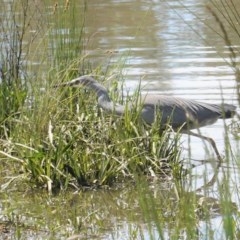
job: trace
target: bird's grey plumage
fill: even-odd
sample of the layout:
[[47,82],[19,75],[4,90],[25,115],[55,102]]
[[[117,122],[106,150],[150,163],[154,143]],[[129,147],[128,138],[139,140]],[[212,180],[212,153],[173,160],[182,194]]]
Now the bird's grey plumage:
[[213,104],[209,104],[181,98],[169,96],[153,95],[147,95],[144,100],[142,114],[143,119],[148,123],[152,123],[154,120],[153,112],[156,107],[161,113],[162,124],[166,123],[170,120],[173,129],[177,129],[182,126],[185,130],[185,128],[191,129],[200,127],[212,124],[220,118],[228,118],[233,115],[235,110],[235,106],[226,104],[219,105]]
[[[184,131],[188,131],[188,133],[197,137],[203,138],[211,143],[219,159],[221,158],[215,145],[215,142],[211,139],[195,133],[190,132],[189,130],[212,124],[221,118],[230,118],[234,115],[236,108],[234,105],[226,104],[210,104],[181,98],[177,97],[147,94],[145,95],[139,96],[136,102],[132,102],[128,108],[129,112],[134,107],[140,107],[141,115],[142,119],[147,123],[152,124],[155,120],[158,111],[161,119],[160,128],[162,129],[166,128],[166,124],[171,125],[174,130],[181,128]],[[118,115],[123,115],[126,110],[123,105],[115,104],[109,97],[107,89],[96,81],[93,77],[85,75],[68,82],[57,85],[57,87],[62,86],[67,86],[78,87],[83,85],[95,91],[98,97],[98,102],[99,106],[106,110],[114,113]]]
[[[149,124],[153,123],[155,119],[155,115],[157,111],[160,111],[161,117],[161,125],[164,127],[166,123],[171,123],[173,129],[177,129],[185,124],[186,125],[184,128],[192,129],[212,124],[220,118],[229,118],[233,116],[235,112],[236,107],[232,105],[226,104],[211,104],[185,99],[178,97],[155,95],[145,95],[141,96],[137,99],[138,103],[133,103],[128,106],[129,110],[136,105],[141,107],[141,116],[144,121]],[[96,81],[93,77],[85,75],[87,76],[82,76],[66,83],[59,84],[58,86],[67,86],[78,87],[82,85],[87,87],[93,90],[97,93],[98,97],[98,102],[99,106],[106,110],[114,113],[118,115],[123,115],[125,111],[125,107],[121,105],[113,103],[109,96],[107,89]]]

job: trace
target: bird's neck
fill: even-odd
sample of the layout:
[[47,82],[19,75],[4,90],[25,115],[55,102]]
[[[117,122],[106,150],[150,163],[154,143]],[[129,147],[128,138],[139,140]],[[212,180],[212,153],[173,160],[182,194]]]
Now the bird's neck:
[[98,83],[97,82],[90,87],[97,93],[98,99],[98,105],[105,110],[114,114],[121,115],[123,115],[125,111],[125,107],[122,105],[116,103],[112,101],[110,97],[109,96],[107,89]]
[[125,111],[125,107],[124,106],[114,102],[111,100],[108,94],[100,93],[98,95],[98,105],[105,110],[111,113],[118,115],[123,115]]

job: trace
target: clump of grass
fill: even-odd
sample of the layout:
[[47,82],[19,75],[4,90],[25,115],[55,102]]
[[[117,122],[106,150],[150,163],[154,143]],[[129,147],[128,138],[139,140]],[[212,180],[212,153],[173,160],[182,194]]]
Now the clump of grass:
[[[0,45],[0,82],[1,80],[0,89],[0,125],[1,123],[0,132],[0,138],[8,138],[13,126],[12,119],[17,119],[19,115],[19,111],[24,104],[27,94],[27,90],[24,73],[26,69],[23,63],[24,61],[24,38],[25,34],[28,29],[29,20],[26,15],[27,11],[27,6],[20,6],[23,13],[21,28],[18,25],[19,18],[13,12],[9,12],[5,19],[1,19],[1,26],[0,31],[2,36],[4,36],[3,40]],[[11,7],[14,12],[15,6],[16,5],[12,4]]]
[[14,142],[11,146],[12,150],[11,155],[22,159],[21,164],[22,170],[25,174],[26,178],[33,181],[38,186],[47,186],[49,190],[62,188],[66,188],[70,185],[76,187],[82,186],[93,187],[97,187],[106,185],[111,186],[115,183],[120,183],[130,179],[134,179],[135,175],[143,174],[152,178],[157,176],[166,177],[175,174],[180,178],[181,166],[179,162],[179,141],[173,137],[169,130],[159,134],[159,127],[155,126],[149,127],[143,125],[134,114],[128,116],[124,118],[106,114],[96,107],[96,102],[95,97],[91,97],[89,92],[81,91],[76,91],[72,89],[66,90],[62,92],[55,89],[48,89],[44,96],[44,100],[41,96],[35,96],[35,105],[33,102],[33,109],[22,114],[17,125],[18,126],[13,135]]
[[[121,183],[138,175],[143,174],[152,178],[159,176],[171,176],[175,174],[180,178],[181,172],[181,164],[179,164],[179,152],[178,137],[173,138],[169,131],[165,131],[160,136],[158,125],[147,127],[137,119],[137,112],[126,116],[122,119],[112,115],[107,115],[97,108],[95,99],[88,92],[71,90],[61,92],[51,87],[51,83],[69,80],[77,75],[93,71],[84,58],[82,45],[84,21],[84,13],[82,13],[82,20],[79,25],[79,15],[75,11],[74,4],[68,4],[64,7],[54,6],[53,11],[54,16],[48,15],[48,19],[41,19],[41,28],[38,32],[44,32],[48,38],[43,40],[43,46],[51,44],[51,60],[48,59],[48,47],[43,48],[47,53],[41,53],[42,59],[42,64],[48,64],[50,70],[45,75],[50,84],[39,82],[42,77],[35,72],[35,78],[21,78],[22,74],[29,76],[27,69],[33,68],[22,68],[22,52],[27,62],[27,52],[23,50],[24,34],[28,26],[29,2],[21,1],[21,6],[25,11],[25,18],[26,28],[22,28],[22,35],[17,32],[17,36],[22,36],[14,41],[10,53],[19,61],[9,61],[13,58],[7,59],[10,75],[6,74],[6,68],[3,68],[2,78],[4,82],[1,86],[3,94],[0,103],[5,111],[2,118],[2,123],[11,123],[11,132],[7,124],[1,124],[2,131],[5,135],[4,144],[4,150],[0,152],[2,157],[12,169],[12,178],[9,173],[5,187],[14,181],[24,182],[33,186],[46,187],[50,191],[54,189],[65,189],[71,186],[77,188],[81,186],[96,187]],[[45,20],[49,24],[42,24]],[[53,29],[59,29],[55,33]],[[30,39],[32,44],[34,39]],[[123,99],[113,99],[117,101]]]

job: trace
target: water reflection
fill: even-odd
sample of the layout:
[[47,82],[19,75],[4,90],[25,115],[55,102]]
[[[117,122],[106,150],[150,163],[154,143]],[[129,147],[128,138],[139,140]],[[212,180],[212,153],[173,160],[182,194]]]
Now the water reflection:
[[[127,1],[123,2],[109,1],[97,4],[90,0],[88,4],[87,33],[89,37],[93,36],[87,48],[93,53],[94,49],[98,49],[98,53],[92,57],[95,59],[102,57],[99,51],[101,49],[103,55],[105,50],[113,49],[119,52],[112,61],[125,54],[126,60],[124,67],[124,73],[126,78],[131,84],[126,83],[126,88],[135,88],[140,78],[144,78],[149,85],[145,86],[148,91],[160,91],[180,95],[189,95],[175,88],[176,84],[191,91],[191,97],[200,92],[195,86],[195,81],[196,74],[199,81],[206,80],[212,84],[212,89],[220,89],[219,83],[223,80],[231,81],[231,87],[234,87],[234,79],[232,69],[228,68],[225,61],[217,53],[216,48],[221,48],[224,42],[212,33],[210,38],[207,26],[198,18],[209,19],[209,14],[205,8],[204,1],[200,4],[192,3],[192,1],[184,1],[184,5],[188,7],[187,10],[179,1],[153,2],[138,1],[134,2]],[[206,45],[206,39],[210,39],[215,42],[210,45]],[[219,90],[219,100],[221,100],[221,91]],[[223,57],[228,57],[228,54],[224,54]],[[117,12],[112,10],[117,8]],[[217,96],[213,93],[214,98]],[[194,31],[196,28],[198,32]]]
[[[221,206],[217,198],[210,198],[194,192],[187,192],[183,189],[179,189],[170,181],[158,182],[154,182],[150,185],[142,179],[137,186],[125,186],[119,190],[114,190],[82,191],[78,193],[66,192],[50,198],[45,191],[24,192],[11,194],[11,198],[6,194],[0,195],[2,201],[0,219],[6,226],[6,233],[0,228],[1,236],[14,238],[17,227],[21,228],[21,237],[24,239],[45,239],[51,237],[53,239],[144,239],[158,239],[162,236],[167,239],[188,239],[187,225],[192,229],[196,229],[194,236],[200,239],[208,238],[205,228],[212,224],[211,228],[214,233],[214,239],[221,239],[222,233],[221,231],[223,222],[221,218],[222,213]],[[233,202],[229,207],[229,212],[236,211],[236,206]],[[213,219],[212,223],[205,222],[204,218],[209,216]],[[11,205],[11,215],[7,214]],[[154,205],[147,203],[152,203],[154,200]],[[197,205],[193,205],[196,201]]]
[[[180,1],[120,1],[99,1],[99,5],[90,0],[88,4],[87,25],[87,36],[95,36],[90,40],[91,44],[86,44],[86,49],[90,52],[89,59],[98,64],[105,61],[109,64],[123,66],[123,70],[119,68],[119,73],[123,73],[126,80],[125,87],[126,92],[132,92],[137,87],[140,79],[142,84],[144,92],[152,92],[162,94],[179,96],[207,102],[228,103],[237,105],[237,99],[235,85],[235,78],[233,70],[228,63],[230,56],[223,39],[212,30],[221,31],[215,20],[206,7],[207,1],[202,0],[197,2],[192,0]],[[194,181],[189,180],[192,190],[197,189],[208,181],[216,171],[216,165],[208,150],[209,146],[205,144],[200,140],[189,136],[182,136],[184,150],[182,158],[200,161],[205,159],[205,164],[198,163],[193,172]],[[232,120],[224,122],[219,121],[215,124],[201,129],[203,135],[213,137],[221,153],[230,155],[225,148],[226,139],[230,140],[233,153],[237,151],[239,143],[235,141],[231,135],[225,131],[225,126],[230,124]],[[217,182],[222,182],[226,173],[233,173],[234,170],[229,168],[229,163],[224,163],[217,173]],[[106,53],[109,49],[117,51],[109,57]],[[232,199],[238,203],[238,197],[233,194]],[[239,38],[233,35],[234,42],[238,42]],[[216,184],[210,189],[214,192],[217,188]],[[236,8],[240,8],[240,4],[236,3]],[[202,176],[209,176],[204,180]],[[209,158],[211,163],[206,163]],[[217,223],[222,222],[218,218]],[[235,165],[234,161],[231,165]]]
[[[224,43],[223,39],[217,36],[209,27],[211,23],[215,21],[209,12],[206,7],[206,1],[197,2],[189,0],[182,3],[181,1],[126,1],[122,2],[114,1],[101,1],[97,4],[90,0],[88,3],[88,9],[86,25],[86,32],[91,41],[85,46],[91,54],[88,57],[98,64],[109,57],[105,54],[107,50],[112,49],[116,51],[110,58],[110,64],[116,65],[118,60],[122,58],[123,73],[126,80],[125,87],[126,92],[130,93],[138,86],[140,78],[144,91],[162,94],[180,96],[197,100],[220,103],[224,99],[225,103],[237,104],[237,100],[235,88],[235,78],[233,70],[227,63],[229,54],[224,47]],[[224,151],[224,146],[223,142],[224,136],[223,124],[219,121],[214,126],[205,128],[202,131],[207,135],[213,132],[213,136]],[[202,144],[198,140],[198,146],[194,147],[194,153],[204,159],[202,149]],[[118,72],[122,72],[121,68]]]
[[[235,92],[235,78],[232,68],[227,64],[230,55],[224,45],[224,41],[213,32],[208,26],[210,24],[217,25],[211,14],[207,11],[205,6],[206,0],[199,1],[191,0],[183,1],[184,5],[178,0],[164,1],[156,0],[152,1],[138,0],[133,1],[101,0],[87,0],[87,6],[85,37],[85,47],[88,59],[97,67],[100,63],[107,72],[110,66],[119,66],[119,75],[122,74],[126,80],[125,88],[126,92],[132,92],[138,85],[140,78],[143,86],[143,91],[179,96],[209,102],[220,102],[224,99],[225,103],[237,104]],[[94,235],[100,230],[88,225],[91,219],[89,212],[97,213],[97,223],[103,219],[109,219],[109,222],[103,221],[100,229],[109,238],[108,232],[114,224],[116,234],[111,233],[114,239],[122,239],[141,226],[145,240],[149,238],[146,225],[139,219],[141,215],[136,192],[127,189],[125,192],[112,192],[107,194],[95,193],[86,193],[70,203],[71,210],[80,216],[86,216],[84,226]],[[207,182],[212,176],[217,168],[213,158],[208,152],[207,148],[201,140],[184,135],[182,140],[185,150],[182,157],[191,160],[196,166],[186,184],[185,194],[193,192]],[[225,143],[226,139],[225,126],[223,122],[219,121],[215,124],[201,129],[201,134],[213,137],[221,153],[226,155]],[[160,190],[154,193],[154,197],[158,200],[160,212],[164,213],[168,210],[169,216],[175,214],[175,209],[167,209],[169,204],[164,204],[167,198],[172,200],[172,205],[176,204],[176,198],[173,188],[168,186],[163,190],[160,184],[153,188]],[[229,163],[224,163],[218,174],[217,184],[221,183],[226,174],[230,174],[232,179],[231,185],[232,189],[237,189],[239,185],[239,176],[233,171],[238,162],[233,158],[229,168]],[[233,151],[239,151],[238,143],[229,135]],[[52,34],[69,34],[69,29],[56,29]],[[67,207],[62,214],[67,219],[75,219],[75,215],[69,217],[70,211]],[[238,197],[233,193],[231,198],[238,203]],[[209,194],[214,195],[216,188],[215,184]],[[222,218],[213,221],[213,225],[217,222],[222,224]],[[171,218],[171,225],[176,223]],[[171,229],[170,223],[166,228]],[[209,179],[202,179],[206,175]],[[231,121],[226,121],[227,126]],[[203,160],[204,165],[198,160]],[[240,7],[239,2],[236,8]],[[40,212],[37,208],[36,213]]]

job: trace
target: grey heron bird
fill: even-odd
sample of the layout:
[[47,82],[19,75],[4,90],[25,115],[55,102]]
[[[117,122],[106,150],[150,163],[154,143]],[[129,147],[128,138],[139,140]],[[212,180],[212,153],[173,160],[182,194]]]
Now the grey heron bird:
[[[208,141],[212,146],[216,154],[219,161],[222,161],[221,156],[216,146],[215,141],[211,138],[192,132],[191,129],[197,129],[201,127],[215,123],[219,119],[224,119],[231,118],[235,114],[236,108],[234,105],[226,104],[210,104],[182,98],[178,97],[166,96],[160,95],[149,94],[140,97],[138,101],[138,106],[140,106],[141,112],[140,117],[148,124],[152,124],[156,119],[158,111],[161,117],[160,124],[160,129],[166,128],[166,125],[170,125],[175,132],[180,129],[181,133],[185,133]],[[85,86],[95,91],[98,97],[98,105],[103,109],[118,115],[123,116],[126,110],[124,106],[113,102],[110,97],[106,88],[95,80],[92,76],[84,75],[67,82],[56,85],[54,87],[67,86],[74,87]],[[132,103],[128,108],[128,110],[136,106],[136,103]]]

